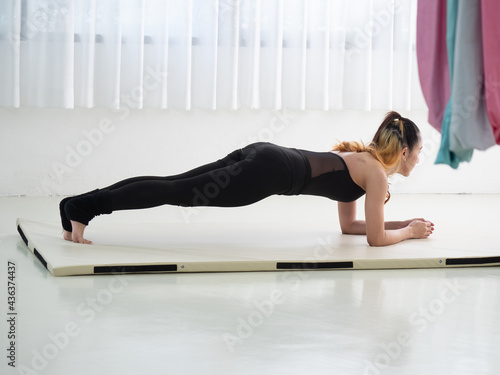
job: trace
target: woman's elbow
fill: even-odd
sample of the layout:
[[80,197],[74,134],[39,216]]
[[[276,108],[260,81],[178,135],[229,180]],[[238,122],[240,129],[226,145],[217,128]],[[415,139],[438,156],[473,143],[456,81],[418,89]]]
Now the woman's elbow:
[[351,235],[364,235],[366,234],[365,225],[359,222],[352,222],[348,224],[346,223],[340,225],[341,230],[342,234]]
[[352,225],[341,225],[341,233],[345,235],[350,235],[357,234],[354,229]]
[[349,228],[343,227],[341,227],[341,233],[345,235],[347,235],[351,234],[351,231],[350,233]]
[[367,236],[367,241],[370,247],[378,247],[385,246],[385,244],[382,240],[378,238],[374,238],[369,236]]

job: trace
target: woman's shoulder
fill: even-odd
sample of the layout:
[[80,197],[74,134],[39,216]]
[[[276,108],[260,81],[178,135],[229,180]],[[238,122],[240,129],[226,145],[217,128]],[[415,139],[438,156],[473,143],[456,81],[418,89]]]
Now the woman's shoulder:
[[385,173],[383,168],[380,162],[376,159],[368,152],[343,152],[331,151],[343,158],[350,170],[352,165],[352,167],[357,169],[362,168],[360,169],[375,170],[380,170]]
[[335,152],[344,159],[350,174],[355,183],[361,187],[366,191],[369,186],[384,184],[383,185],[388,183],[386,172],[380,162],[367,152]]

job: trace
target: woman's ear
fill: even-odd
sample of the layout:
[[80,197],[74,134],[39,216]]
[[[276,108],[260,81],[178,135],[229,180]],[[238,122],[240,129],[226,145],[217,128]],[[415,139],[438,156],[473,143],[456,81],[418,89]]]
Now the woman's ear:
[[404,147],[402,151],[402,158],[405,162],[408,156],[409,156],[409,152],[408,147]]

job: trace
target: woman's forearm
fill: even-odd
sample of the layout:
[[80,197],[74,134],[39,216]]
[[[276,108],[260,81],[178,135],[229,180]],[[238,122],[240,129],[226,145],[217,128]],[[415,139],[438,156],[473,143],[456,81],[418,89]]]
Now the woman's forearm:
[[384,234],[376,238],[366,238],[370,246],[376,246],[374,247],[392,245],[408,239],[413,238],[412,230],[407,226],[399,229],[394,229],[384,230]]
[[385,224],[385,228],[386,230],[390,230],[401,229],[407,227],[409,223],[408,221],[386,221]]
[[[384,230],[379,233],[372,233],[372,235],[367,235],[367,240],[370,246],[385,246],[395,244],[408,239],[417,238],[426,238],[434,232],[434,225],[432,222],[422,219],[413,219],[415,220],[384,222]],[[366,222],[361,220],[356,220],[347,228],[342,228],[342,232],[345,234],[366,234]]]
[[[348,228],[343,228],[342,231],[343,234],[362,235],[366,235],[366,224],[365,220],[354,220]],[[408,226],[408,221],[386,221],[384,224],[384,230],[395,230],[404,228]]]

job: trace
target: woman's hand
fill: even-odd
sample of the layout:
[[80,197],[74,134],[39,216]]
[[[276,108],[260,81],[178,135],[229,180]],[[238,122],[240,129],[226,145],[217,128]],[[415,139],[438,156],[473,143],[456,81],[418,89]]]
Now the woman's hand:
[[412,219],[408,225],[411,231],[411,238],[415,238],[419,239],[428,237],[433,233],[434,229],[434,224],[431,222],[421,218],[417,219]]

